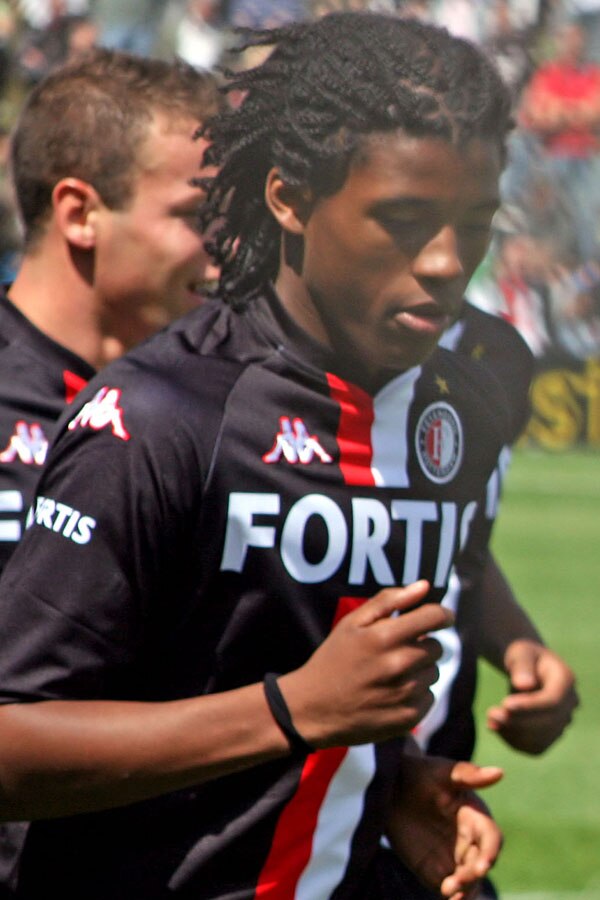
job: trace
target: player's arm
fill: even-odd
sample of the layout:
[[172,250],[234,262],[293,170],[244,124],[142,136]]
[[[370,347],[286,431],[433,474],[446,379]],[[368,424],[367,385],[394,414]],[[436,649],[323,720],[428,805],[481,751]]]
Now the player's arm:
[[490,871],[500,851],[502,842],[501,832],[486,807],[473,791],[498,783],[503,771],[495,767],[482,768],[468,762],[458,762],[420,755],[419,751],[408,749],[403,758],[396,785],[389,819],[387,835],[394,850],[427,888],[453,900],[459,900],[477,888],[477,883]]
[[517,601],[506,578],[490,553],[484,569],[481,586],[481,652],[485,659],[509,677],[510,692],[502,701],[487,711],[487,725],[515,749],[534,754],[542,753],[560,736],[571,721],[573,713],[579,702],[572,670],[558,655],[546,647],[534,624]]
[[[62,700],[7,704],[0,708],[0,817],[6,820],[45,818],[122,805],[207,781],[290,753],[289,743],[270,712],[261,683],[231,691],[194,698],[157,703]],[[408,732],[425,713],[433,701],[429,687],[436,680],[439,644],[427,634],[449,624],[452,616],[438,604],[417,605],[426,597],[430,585],[419,581],[410,587],[385,589],[342,620],[302,668],[282,676],[279,682],[296,728],[314,748],[377,741]]]

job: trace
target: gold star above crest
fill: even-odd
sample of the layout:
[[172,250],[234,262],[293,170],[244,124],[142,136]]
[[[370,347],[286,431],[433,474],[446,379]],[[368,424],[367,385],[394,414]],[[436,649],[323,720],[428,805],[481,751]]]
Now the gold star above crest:
[[447,381],[442,377],[436,374],[435,380],[440,392],[440,394],[445,395],[450,395],[450,390]]
[[472,358],[476,360],[481,360],[485,353],[485,348],[483,344],[478,344],[473,347],[471,354]]

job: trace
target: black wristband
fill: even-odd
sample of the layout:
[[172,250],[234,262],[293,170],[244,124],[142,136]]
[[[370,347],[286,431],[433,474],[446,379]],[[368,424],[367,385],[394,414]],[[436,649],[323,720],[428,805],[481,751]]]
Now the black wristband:
[[278,675],[270,672],[265,675],[263,685],[266,698],[273,717],[288,740],[292,750],[308,754],[315,752],[315,748],[306,741],[294,726],[289,709],[277,682]]

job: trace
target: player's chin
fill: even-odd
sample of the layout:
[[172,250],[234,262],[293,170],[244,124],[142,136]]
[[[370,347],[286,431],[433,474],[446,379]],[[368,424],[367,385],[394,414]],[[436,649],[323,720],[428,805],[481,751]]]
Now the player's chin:
[[387,348],[382,343],[378,357],[380,365],[392,372],[401,372],[425,363],[435,350],[438,344],[438,339],[430,336],[420,336],[404,343],[400,346],[391,346]]

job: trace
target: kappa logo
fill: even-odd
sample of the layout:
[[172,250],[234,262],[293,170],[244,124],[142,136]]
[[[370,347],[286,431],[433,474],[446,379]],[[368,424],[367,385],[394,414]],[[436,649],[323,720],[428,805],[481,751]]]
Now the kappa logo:
[[28,423],[23,420],[15,422],[15,430],[8,443],[7,447],[0,454],[0,463],[11,463],[18,459],[22,464],[41,466],[45,463],[48,447],[48,441],[39,423]]
[[415,439],[415,447],[418,460],[425,475],[434,482],[440,484],[449,482],[455,475],[461,465],[463,454],[463,435],[461,423],[455,410],[447,403],[441,401],[432,404],[425,409],[418,421]]
[[121,390],[105,386],[100,389],[90,401],[86,403],[80,411],[71,421],[68,426],[68,430],[74,430],[78,427],[84,428],[88,427],[98,431],[110,426],[113,435],[125,441],[130,440],[130,435],[124,425],[123,418],[123,412],[120,406]]
[[275,441],[271,450],[263,455],[262,460],[267,463],[277,463],[282,457],[289,463],[307,465],[316,457],[323,463],[332,463],[332,458],[324,449],[316,436],[309,433],[302,419],[298,417],[292,418],[283,415],[280,419],[280,430],[275,437]]

